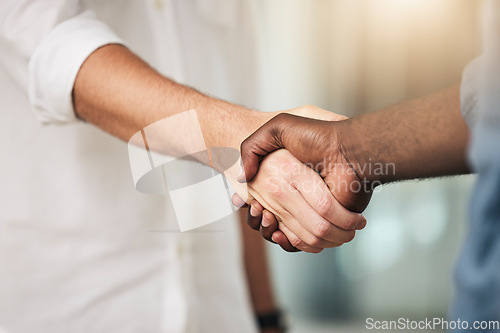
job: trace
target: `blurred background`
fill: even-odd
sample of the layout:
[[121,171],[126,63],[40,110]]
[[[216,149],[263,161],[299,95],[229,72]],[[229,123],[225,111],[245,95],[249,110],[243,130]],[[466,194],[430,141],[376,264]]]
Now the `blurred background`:
[[[305,104],[314,104],[326,109],[349,116],[370,112],[392,104],[439,90],[459,81],[464,68],[480,51],[479,28],[480,0],[318,0],[314,1],[292,0],[260,1],[264,14],[261,18],[261,100],[258,108],[265,110],[281,110]],[[366,213],[369,225],[352,242],[338,249],[326,250],[319,255],[283,253],[279,248],[270,246],[274,282],[283,308],[288,312],[292,332],[330,332],[334,329],[365,332],[365,320],[369,317],[379,320],[396,320],[401,317],[413,320],[446,316],[448,305],[453,296],[452,274],[454,265],[467,225],[467,210],[469,191],[474,180],[472,176],[389,184],[375,194]]]

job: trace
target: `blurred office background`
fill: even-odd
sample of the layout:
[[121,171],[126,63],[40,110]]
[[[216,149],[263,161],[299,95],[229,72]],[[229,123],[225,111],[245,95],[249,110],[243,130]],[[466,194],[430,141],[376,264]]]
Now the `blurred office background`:
[[[259,2],[264,14],[261,18],[261,80],[262,98],[259,107],[265,110],[281,110],[307,104],[315,104],[326,109],[349,116],[376,110],[385,106],[442,89],[460,80],[463,67],[480,52],[480,0],[273,0]],[[269,247],[275,285],[283,308],[289,313],[293,332],[330,332],[336,328],[352,332],[363,331],[366,318],[388,320],[403,317],[413,320],[446,316],[447,307],[452,297],[452,278],[453,268],[463,236],[467,229],[467,204],[473,176],[388,185],[375,194],[366,215],[369,223],[353,242],[338,249],[327,250],[319,255],[288,254],[275,247]]]

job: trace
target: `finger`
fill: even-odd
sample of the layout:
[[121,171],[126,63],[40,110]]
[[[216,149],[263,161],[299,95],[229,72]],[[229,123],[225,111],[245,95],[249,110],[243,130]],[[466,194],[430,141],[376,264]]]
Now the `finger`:
[[231,200],[233,205],[238,208],[246,207],[247,205],[245,201],[236,193],[232,196]]
[[291,244],[287,238],[283,233],[283,232],[279,230],[279,224],[275,216],[269,210],[264,210],[262,216],[262,220],[260,232],[265,239],[271,242],[276,243],[284,250],[288,252],[296,252],[300,251],[300,250],[291,245]]
[[260,203],[256,200],[255,199],[250,202],[250,212],[253,217],[261,217],[264,209]]
[[258,231],[260,229],[262,217],[262,212],[263,208],[262,207],[256,200],[252,200],[250,204],[250,208],[248,209],[247,216],[247,224],[253,229]]
[[352,212],[343,207],[334,197],[321,177],[311,169],[306,166],[301,166],[302,172],[295,172],[291,184],[302,196],[317,214],[323,218],[323,221],[317,220],[315,224],[305,224],[306,229],[319,238],[335,242],[349,242],[354,238],[355,230],[361,230],[366,224],[366,220],[362,214]]
[[[276,198],[280,198],[280,202],[273,203],[270,207],[282,207],[278,214],[281,220],[291,232],[297,236],[302,241],[308,245],[315,248],[329,248],[338,246],[353,239],[356,231],[348,231],[340,229],[319,215],[304,199],[301,193],[289,183],[281,184],[281,186],[289,188],[282,189],[274,186],[272,195]],[[289,238],[292,245],[302,250],[302,249]],[[315,172],[308,168],[313,176],[319,177]],[[294,241],[298,243],[299,239]]]
[[[316,237],[312,232],[307,230],[302,224],[316,224],[321,223],[327,226],[334,226],[317,214],[304,199],[300,193],[291,185],[289,180],[285,179],[283,175],[290,175],[289,170],[284,169],[280,174],[279,181],[277,182],[262,178],[264,174],[259,173],[256,178],[251,184],[251,187],[260,182],[265,182],[267,187],[265,193],[265,198],[260,198],[259,201],[264,203],[275,216],[279,216],[280,220],[285,223],[288,228],[303,241],[307,244],[313,247],[324,248],[337,247],[343,240],[332,242]],[[290,163],[285,163],[288,165],[301,164],[295,159]],[[259,197],[259,193],[252,193],[255,197]],[[292,241],[292,246],[296,246]],[[310,171],[315,174],[311,169]]]
[[[262,158],[269,153],[278,149],[284,148],[288,150],[301,161],[315,165],[324,160],[324,152],[320,147],[320,143],[330,144],[331,139],[330,135],[332,130],[331,125],[332,122],[314,119],[283,113],[281,113],[270,120],[242,142],[241,147],[242,166],[243,170],[242,175],[237,179],[241,182],[250,181],[255,175],[259,167],[259,163]],[[314,147],[317,149],[310,149]]]
[[287,114],[280,114],[270,120],[241,143],[241,155],[243,172],[238,178],[238,182],[248,182],[255,176],[258,170],[261,158],[273,151],[283,148],[280,138],[280,129],[282,121],[286,118]]
[[265,239],[272,242],[272,236],[274,232],[278,230],[279,226],[278,222],[275,216],[270,211],[266,210],[264,210],[262,214],[262,221],[260,227],[260,232],[264,239]]
[[[311,246],[304,242],[283,223],[280,223],[280,229],[284,237],[285,237],[292,247],[309,253],[317,253],[321,252],[324,248],[320,247]],[[273,236],[273,241],[277,242],[280,241],[280,247],[282,242],[281,236],[276,232]]]
[[272,235],[272,241],[273,243],[277,243],[281,248],[287,252],[300,252],[301,250],[296,248],[292,246],[288,239],[285,235],[281,230],[276,230]]
[[[283,226],[290,231],[290,235],[296,236],[291,239],[288,234],[284,232],[290,243],[293,246],[304,251],[309,252],[308,248],[329,248],[338,247],[344,243],[341,241],[330,241],[318,237],[304,227],[304,225],[311,223],[316,223],[315,220],[325,221],[309,207],[309,209],[303,208],[305,211],[309,210],[309,215],[303,212],[301,208],[294,209],[294,212],[284,212],[280,213],[282,220],[279,224],[279,228],[283,231]],[[303,198],[299,198],[303,202],[297,202],[297,205],[304,205]],[[291,199],[290,202],[294,202]]]

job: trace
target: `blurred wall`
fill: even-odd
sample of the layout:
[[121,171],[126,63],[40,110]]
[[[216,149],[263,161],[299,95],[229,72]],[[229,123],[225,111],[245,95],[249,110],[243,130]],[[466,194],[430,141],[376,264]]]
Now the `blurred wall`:
[[[262,97],[259,107],[265,110],[287,109],[305,104],[315,104],[338,113],[353,116],[438,90],[459,81],[463,69],[479,52],[479,22],[480,1],[472,0],[271,0],[260,2],[261,81]],[[368,225],[353,242],[339,249],[328,250],[319,255],[286,254],[273,247],[271,252],[276,285],[285,308],[298,317],[314,319],[357,320],[375,316],[387,318],[445,315],[451,292],[451,270],[466,224],[468,191],[473,177],[459,177],[453,179],[413,182],[387,186],[375,195],[367,212]]]

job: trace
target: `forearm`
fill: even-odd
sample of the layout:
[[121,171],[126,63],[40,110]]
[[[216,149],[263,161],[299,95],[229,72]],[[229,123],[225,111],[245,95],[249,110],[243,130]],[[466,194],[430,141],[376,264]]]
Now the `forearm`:
[[400,180],[462,174],[470,172],[466,159],[466,149],[469,138],[469,130],[460,113],[460,97],[459,84],[440,92],[421,98],[413,100],[362,116],[341,122],[336,127],[339,137],[339,144],[346,158],[352,165],[360,177],[376,184]]
[[227,147],[238,148],[241,141],[267,119],[265,115],[239,106],[209,97],[195,90],[177,83],[161,75],[124,47],[119,45],[107,45],[97,50],[89,56],[81,68],[76,79],[73,92],[75,111],[79,117],[97,126],[120,139],[127,141],[138,131],[151,124],[177,113],[195,109],[207,147]]
[[[242,228],[242,232],[244,243],[244,250],[245,268],[252,302],[255,312],[258,314],[268,313],[276,310],[276,304],[273,295],[265,243],[260,234],[245,226]],[[240,212],[240,217],[243,222],[246,218],[247,210],[243,208]]]

